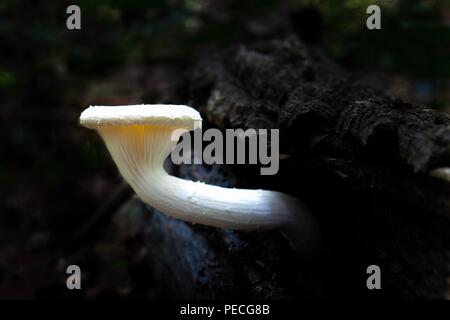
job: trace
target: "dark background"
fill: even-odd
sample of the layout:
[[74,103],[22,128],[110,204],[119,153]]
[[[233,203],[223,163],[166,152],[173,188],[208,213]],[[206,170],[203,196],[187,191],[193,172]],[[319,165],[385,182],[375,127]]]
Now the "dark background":
[[[152,281],[147,274],[145,258],[149,254],[139,244],[139,214],[124,217],[118,214],[111,220],[96,225],[95,237],[70,243],[111,197],[120,187],[121,179],[99,137],[93,132],[78,125],[79,113],[88,105],[184,102],[172,100],[182,84],[183,76],[199,58],[213,48],[217,49],[239,41],[247,42],[278,37],[293,33],[310,45],[322,47],[330,57],[347,68],[409,102],[450,112],[450,4],[446,1],[373,1],[367,0],[321,1],[231,0],[215,1],[197,0],[175,1],[111,0],[99,1],[2,0],[0,7],[0,298],[69,297],[91,298],[122,297],[159,298],[162,294],[152,287]],[[86,290],[69,295],[64,287],[66,256],[77,257],[86,270]],[[366,28],[366,7],[371,4],[379,4],[382,9],[382,30],[370,31]],[[66,6],[77,3],[81,8],[82,30],[66,29]]]

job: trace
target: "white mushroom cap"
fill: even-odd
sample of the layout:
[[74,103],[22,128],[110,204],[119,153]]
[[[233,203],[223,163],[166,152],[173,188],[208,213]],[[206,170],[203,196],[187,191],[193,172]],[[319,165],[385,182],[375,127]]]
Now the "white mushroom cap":
[[189,130],[200,128],[202,119],[199,113],[195,109],[182,105],[169,105],[157,104],[153,105],[143,104],[141,105],[111,106],[91,106],[82,112],[80,119],[80,123],[85,126],[92,129],[96,129],[101,126],[110,126],[131,125],[135,124],[144,125],[167,125],[179,127]]

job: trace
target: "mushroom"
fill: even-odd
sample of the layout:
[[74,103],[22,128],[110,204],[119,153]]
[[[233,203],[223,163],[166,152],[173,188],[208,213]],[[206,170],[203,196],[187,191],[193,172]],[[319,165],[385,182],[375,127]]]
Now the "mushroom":
[[434,169],[430,172],[431,177],[432,176],[441,179],[445,181],[450,182],[450,167],[442,167]]
[[163,163],[177,143],[182,132],[201,127],[202,120],[200,115],[195,109],[181,105],[128,105],[126,106],[92,106],[83,111],[80,117],[80,123],[86,127],[97,130],[103,139],[122,176],[145,203],[173,217],[187,221],[222,228],[245,230],[279,228],[295,248],[309,246],[317,235],[316,223],[311,214],[299,200],[282,192],[262,190],[227,188],[186,180],[169,175],[163,168]]

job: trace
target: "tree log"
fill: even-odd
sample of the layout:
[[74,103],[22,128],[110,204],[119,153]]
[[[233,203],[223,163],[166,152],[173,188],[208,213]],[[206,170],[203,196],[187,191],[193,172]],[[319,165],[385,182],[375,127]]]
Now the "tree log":
[[[278,232],[239,232],[189,224],[169,218],[156,211],[152,212],[145,241],[152,255],[151,263],[160,288],[170,297],[185,298],[253,298],[260,299],[362,297],[393,298],[450,298],[450,184],[429,175],[429,170],[450,165],[450,115],[405,103],[363,83],[328,59],[318,49],[305,46],[294,35],[284,39],[236,46],[202,57],[180,88],[181,101],[197,108],[204,118],[204,127],[229,128],[280,128],[280,172],[274,176],[259,176],[259,170],[251,166],[223,165],[219,166],[183,165],[177,168],[174,175],[224,186],[259,188],[282,191],[295,196],[308,205],[320,223],[322,238],[321,246],[313,259],[296,255]],[[382,290],[368,290],[366,286],[366,268],[373,264],[381,266]]]

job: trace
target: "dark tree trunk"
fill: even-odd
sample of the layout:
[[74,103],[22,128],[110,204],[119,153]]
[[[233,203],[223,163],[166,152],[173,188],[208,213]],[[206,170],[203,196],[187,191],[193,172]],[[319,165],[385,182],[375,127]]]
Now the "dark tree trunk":
[[[184,102],[199,109],[204,119],[204,127],[231,128],[280,128],[280,172],[274,176],[259,176],[259,168],[244,166],[181,166],[173,173],[183,177],[225,186],[265,188],[292,194],[308,205],[320,223],[322,240],[315,256],[295,255],[286,240],[276,231],[264,232],[239,232],[189,224],[169,218],[156,211],[152,211],[146,238],[157,283],[170,297],[187,298],[296,298],[359,297],[448,298],[450,294],[450,184],[429,175],[430,169],[450,165],[450,117],[432,110],[412,106],[361,83],[322,55],[319,50],[307,47],[292,36],[282,40],[237,46],[201,59],[181,88]],[[380,265],[382,276],[382,290],[369,291],[366,286],[366,268],[373,264]]]

